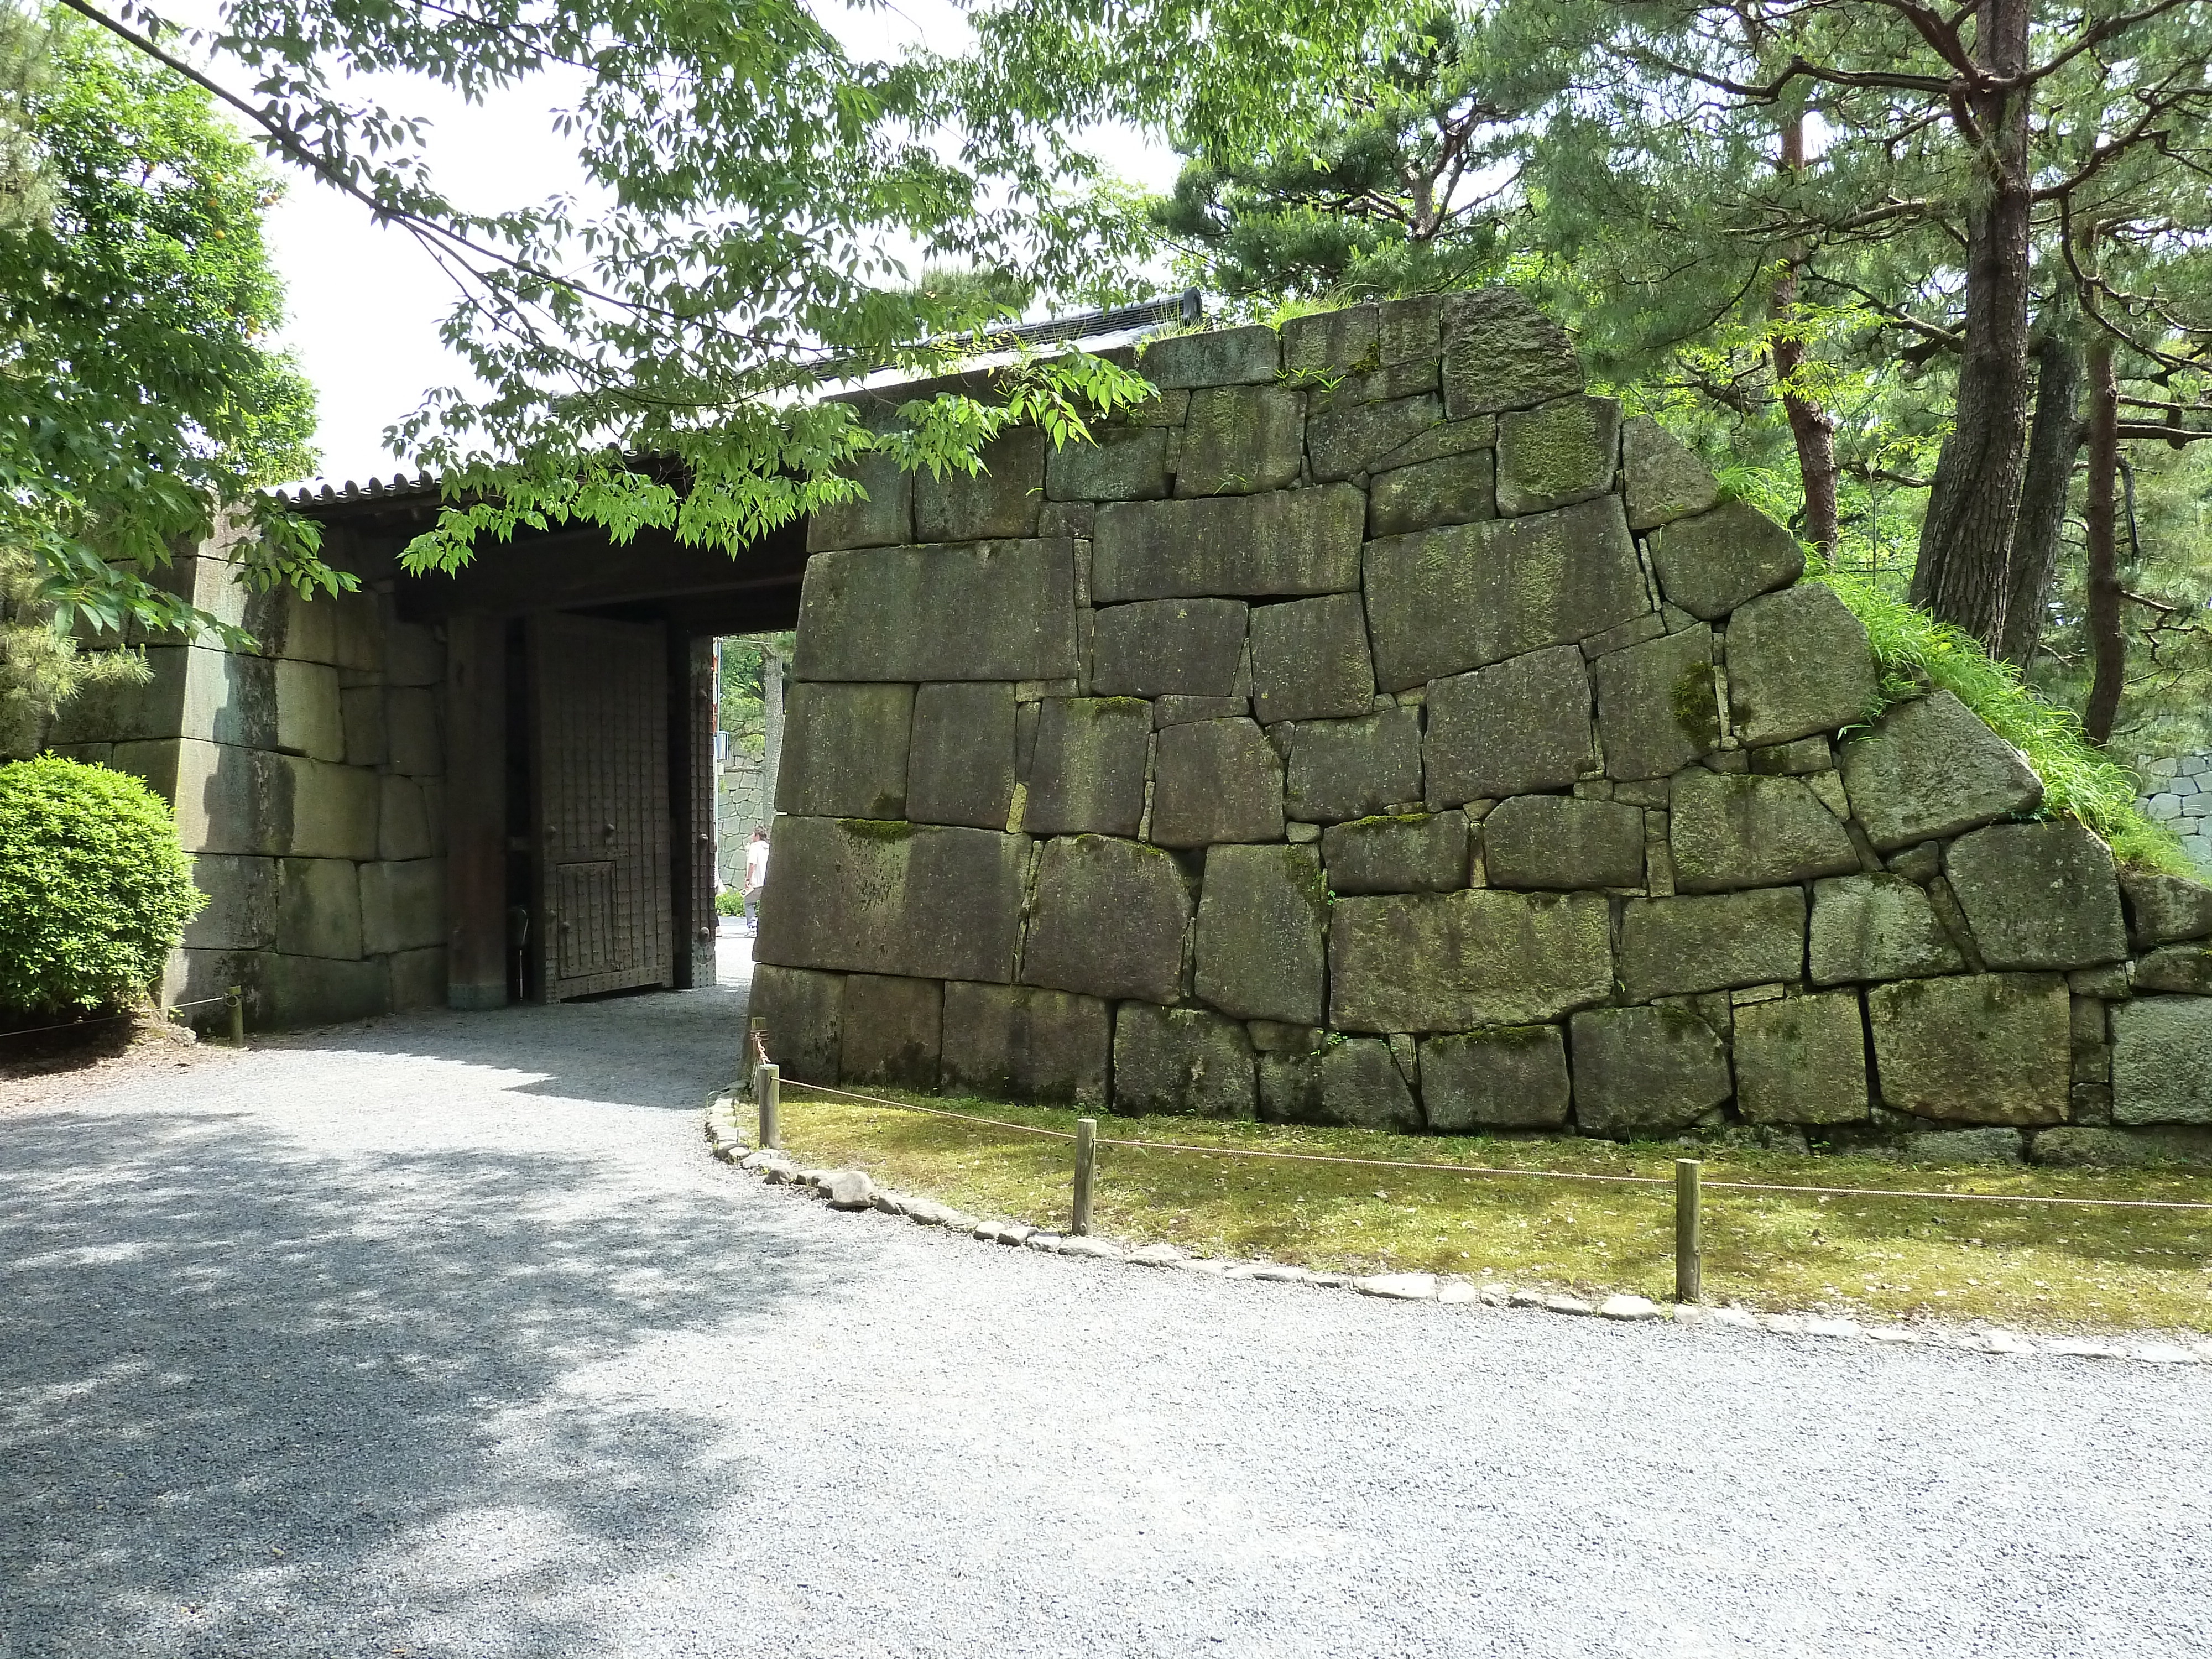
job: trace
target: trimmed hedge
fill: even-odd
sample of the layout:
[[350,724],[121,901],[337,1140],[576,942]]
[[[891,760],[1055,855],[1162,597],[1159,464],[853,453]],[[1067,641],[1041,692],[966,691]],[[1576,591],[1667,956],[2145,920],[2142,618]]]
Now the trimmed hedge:
[[158,983],[168,953],[179,942],[185,925],[206,901],[194,886],[169,806],[138,778],[53,756],[0,765],[0,1012],[62,1014],[127,1001]]

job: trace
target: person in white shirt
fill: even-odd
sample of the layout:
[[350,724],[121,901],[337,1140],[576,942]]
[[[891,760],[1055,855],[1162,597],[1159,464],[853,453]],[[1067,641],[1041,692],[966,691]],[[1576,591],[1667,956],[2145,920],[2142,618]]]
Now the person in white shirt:
[[768,872],[769,852],[768,833],[764,828],[756,828],[747,847],[742,901],[744,931],[749,937],[757,933],[757,905]]

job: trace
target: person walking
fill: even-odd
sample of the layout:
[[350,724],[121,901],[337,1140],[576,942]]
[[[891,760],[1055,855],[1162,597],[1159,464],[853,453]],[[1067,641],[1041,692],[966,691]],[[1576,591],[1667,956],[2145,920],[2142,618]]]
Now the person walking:
[[757,909],[760,895],[767,877],[769,853],[768,833],[765,828],[756,828],[747,846],[742,901],[744,931],[748,937],[757,936]]

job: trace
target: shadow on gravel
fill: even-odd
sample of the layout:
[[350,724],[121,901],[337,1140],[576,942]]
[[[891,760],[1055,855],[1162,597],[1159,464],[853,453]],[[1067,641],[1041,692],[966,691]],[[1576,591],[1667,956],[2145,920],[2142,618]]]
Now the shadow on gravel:
[[597,1650],[570,1615],[572,1593],[597,1584],[712,1569],[696,1555],[717,1504],[750,1481],[708,1397],[689,1411],[647,1392],[665,1355],[695,1338],[745,1342],[795,1296],[834,1306],[840,1290],[797,1241],[757,1230],[728,1205],[663,1188],[634,1188],[576,1158],[520,1152],[329,1155],[222,1112],[136,1122],[135,1139],[118,1141],[114,1118],[64,1110],[10,1126],[0,1188],[0,1653],[16,1659],[77,1656],[447,1655],[489,1659]]

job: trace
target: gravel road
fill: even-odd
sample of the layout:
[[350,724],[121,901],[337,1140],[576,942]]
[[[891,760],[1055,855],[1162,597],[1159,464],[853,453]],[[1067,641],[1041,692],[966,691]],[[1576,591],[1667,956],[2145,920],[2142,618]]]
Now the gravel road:
[[1422,1304],[1053,1258],[978,1244],[881,1216],[841,1217],[709,1161],[698,1129],[702,1094],[732,1071],[740,992],[732,988],[488,1015],[422,1015],[318,1034],[0,1115],[0,1656],[674,1659],[720,1655],[1171,1656],[2168,1656],[2212,1650],[2212,1375],[2200,1369],[1986,1357]]

